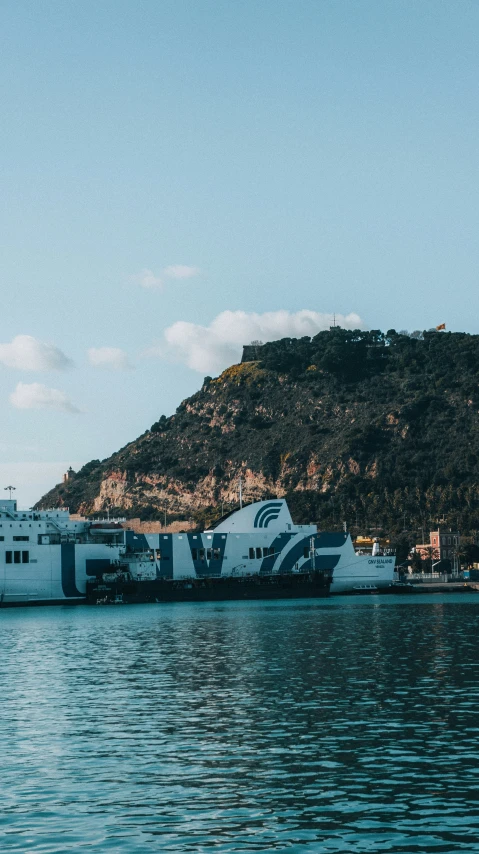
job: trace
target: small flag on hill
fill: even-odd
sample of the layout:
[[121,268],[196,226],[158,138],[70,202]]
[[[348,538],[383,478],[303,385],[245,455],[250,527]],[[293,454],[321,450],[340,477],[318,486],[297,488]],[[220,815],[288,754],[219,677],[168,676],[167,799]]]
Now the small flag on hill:
[[437,326],[436,327],[436,331],[446,330],[446,325],[447,324],[443,323]]

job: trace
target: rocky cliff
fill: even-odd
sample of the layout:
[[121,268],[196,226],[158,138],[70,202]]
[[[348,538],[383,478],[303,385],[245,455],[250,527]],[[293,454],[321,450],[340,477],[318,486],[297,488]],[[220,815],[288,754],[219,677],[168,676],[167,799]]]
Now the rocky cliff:
[[406,526],[426,527],[438,517],[469,530],[479,526],[479,335],[428,333],[412,338],[395,332],[350,332],[334,328],[311,339],[287,339],[262,346],[259,360],[232,366],[215,379],[206,378],[199,392],[181,403],[173,417],[162,416],[143,435],[104,461],[92,460],[67,483],[59,485],[41,499],[38,506],[67,505],[76,513],[117,512],[153,520],[166,510],[169,518],[188,519],[202,525],[236,504],[240,475],[246,500],[286,495],[297,522],[317,521],[324,527],[337,526],[345,519],[351,526],[386,528],[397,531]]

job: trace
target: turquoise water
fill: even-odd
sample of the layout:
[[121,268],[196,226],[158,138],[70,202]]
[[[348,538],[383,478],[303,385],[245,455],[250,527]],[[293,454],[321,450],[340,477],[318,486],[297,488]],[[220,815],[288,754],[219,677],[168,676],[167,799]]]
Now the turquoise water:
[[311,601],[20,609],[0,611],[0,850],[26,852],[258,852],[458,852],[479,850],[478,650],[479,636],[479,596],[470,593],[413,597],[345,597]]

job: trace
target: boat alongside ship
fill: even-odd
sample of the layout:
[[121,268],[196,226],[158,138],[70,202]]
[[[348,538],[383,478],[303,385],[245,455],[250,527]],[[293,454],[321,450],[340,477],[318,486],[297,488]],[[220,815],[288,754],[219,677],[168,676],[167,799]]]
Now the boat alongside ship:
[[315,525],[294,525],[286,501],[279,499],[246,505],[222,518],[214,528],[200,533],[179,533],[139,534],[118,521],[73,519],[66,510],[18,511],[14,500],[0,502],[0,559],[4,563],[0,575],[0,601],[2,605],[84,603],[111,601],[136,602],[204,601],[209,600],[316,597],[337,593],[378,590],[389,587],[393,580],[395,561],[394,555],[356,553],[348,532],[320,532]]
[[331,582],[331,574],[324,571],[310,571],[290,573],[250,574],[244,575],[178,579],[174,580],[160,579],[135,579],[130,572],[120,572],[113,581],[87,582],[87,600],[89,604],[103,604],[189,602],[272,599],[313,598],[328,596]]

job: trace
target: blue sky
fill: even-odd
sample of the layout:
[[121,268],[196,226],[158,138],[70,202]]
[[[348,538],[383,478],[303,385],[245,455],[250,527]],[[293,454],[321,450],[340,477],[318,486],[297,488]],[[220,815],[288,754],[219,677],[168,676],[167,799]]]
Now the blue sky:
[[375,328],[424,329],[445,321],[452,330],[479,331],[475,308],[478,272],[478,57],[479,6],[471,2],[321,2],[308,0],[131,2],[5,2],[0,7],[1,152],[0,277],[4,307],[0,317],[0,477],[16,484],[19,503],[30,504],[55,482],[64,466],[110,455],[197,389],[203,377],[236,360],[241,341],[314,331],[327,326],[334,311],[348,324]]

